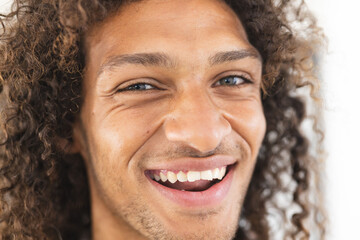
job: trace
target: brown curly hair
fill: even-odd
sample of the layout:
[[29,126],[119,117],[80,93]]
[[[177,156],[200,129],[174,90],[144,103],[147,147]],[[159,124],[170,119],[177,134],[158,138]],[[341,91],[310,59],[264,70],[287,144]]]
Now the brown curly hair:
[[[65,154],[66,142],[72,143],[72,126],[81,106],[81,86],[85,57],[82,50],[84,34],[90,26],[102,21],[122,5],[134,1],[106,0],[42,0],[16,0],[9,15],[1,15],[0,72],[1,108],[0,187],[0,239],[79,239],[89,232],[91,225],[88,183],[83,160],[78,154]],[[317,81],[313,64],[315,50],[323,37],[313,18],[302,1],[280,0],[225,0],[239,17],[245,27],[250,43],[260,51],[263,61],[262,102],[267,123],[267,129],[243,207],[236,239],[268,239],[281,230],[283,239],[309,239],[311,234],[319,239],[325,239],[326,217],[322,208],[321,175],[321,140],[310,143],[301,130],[301,124],[307,116],[305,100],[296,94],[295,90],[308,85],[311,97],[307,101],[313,105],[317,102]],[[315,137],[320,134],[315,120]],[[320,146],[311,153],[312,145]]]

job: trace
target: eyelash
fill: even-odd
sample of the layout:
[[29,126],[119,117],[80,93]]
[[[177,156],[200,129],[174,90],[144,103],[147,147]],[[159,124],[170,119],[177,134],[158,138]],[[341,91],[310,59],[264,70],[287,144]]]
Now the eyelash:
[[[115,92],[133,91],[143,91],[155,89],[160,89],[156,87],[155,87],[152,85],[148,83],[140,82],[138,83],[136,83],[128,86],[124,88],[119,89]],[[147,85],[152,87],[148,89],[144,88],[146,89],[136,89],[137,87],[135,86],[143,86],[146,85]]]
[[243,82],[239,84],[233,84],[225,85],[223,86],[228,86],[239,87],[244,84],[252,84],[253,82],[253,81],[243,75],[228,75],[230,76],[226,76],[220,79],[213,84],[213,86],[221,86],[218,83],[223,80],[231,78],[233,79],[238,78],[242,80]]
[[[139,82],[128,86],[124,88],[119,89],[116,91],[117,93],[127,91],[142,91],[151,90],[155,89],[162,90],[162,89],[156,87],[148,83],[143,82]],[[216,84],[222,80],[230,78],[238,78],[242,80],[243,82],[239,84],[232,84],[226,85],[224,86],[229,86],[238,87],[244,84],[252,84],[253,82],[253,81],[246,77],[242,75],[229,75],[218,80],[212,85],[215,86],[220,86],[220,84]],[[140,86],[144,86],[146,85],[151,86],[150,88],[146,89],[138,89],[142,87],[138,87]]]

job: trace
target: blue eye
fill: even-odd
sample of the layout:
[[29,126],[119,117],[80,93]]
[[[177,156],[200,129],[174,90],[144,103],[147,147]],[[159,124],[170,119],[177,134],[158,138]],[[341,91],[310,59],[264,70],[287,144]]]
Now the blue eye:
[[147,90],[154,89],[156,88],[151,85],[146,83],[135,83],[137,84],[133,84],[129,86],[118,90],[118,92],[127,91],[142,91]]
[[218,80],[215,84],[215,86],[235,86],[240,85],[246,83],[250,83],[252,82],[248,79],[244,77],[240,76],[228,76]]

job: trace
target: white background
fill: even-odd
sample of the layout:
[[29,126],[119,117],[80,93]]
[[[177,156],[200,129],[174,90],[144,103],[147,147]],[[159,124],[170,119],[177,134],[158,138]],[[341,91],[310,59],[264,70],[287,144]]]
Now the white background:
[[309,7],[319,19],[319,25],[323,27],[329,42],[329,50],[322,63],[323,90],[325,97],[326,148],[328,153],[327,166],[327,206],[329,210],[330,226],[330,234],[328,239],[335,240],[360,240],[359,226],[360,204],[360,159],[359,155],[360,147],[360,79],[359,75],[360,67],[360,2],[355,0],[307,0]]
[[[324,57],[322,64],[323,96],[325,96],[325,117],[326,137],[325,142],[328,155],[326,166],[326,198],[330,221],[329,240],[352,240],[360,239],[359,227],[360,203],[360,158],[358,152],[360,148],[360,79],[359,75],[360,71],[360,2],[355,0],[307,0],[309,7],[318,19],[329,40],[328,52]],[[0,0],[0,12],[7,11],[10,0]]]

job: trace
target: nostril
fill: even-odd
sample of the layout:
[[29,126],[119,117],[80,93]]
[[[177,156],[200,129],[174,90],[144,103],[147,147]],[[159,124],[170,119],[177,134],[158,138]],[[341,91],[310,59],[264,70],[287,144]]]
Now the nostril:
[[210,152],[217,148],[223,140],[231,131],[231,125],[224,117],[219,114],[212,115],[207,114],[201,117],[196,117],[185,114],[181,117],[177,116],[172,116],[167,119],[166,120],[163,125],[165,134],[167,139],[172,142],[180,142],[189,146],[201,152]]
[[205,100],[198,96],[196,99],[192,98],[193,102],[187,101],[180,102],[180,105],[176,105],[173,111],[169,113],[166,117],[163,125],[165,134],[168,140],[174,142],[180,142],[200,151],[201,152],[209,152],[214,150],[221,143],[225,136],[231,133],[231,126],[229,121],[225,117],[221,109],[217,108],[211,101]]

